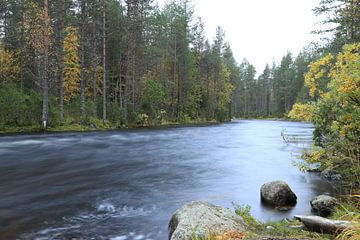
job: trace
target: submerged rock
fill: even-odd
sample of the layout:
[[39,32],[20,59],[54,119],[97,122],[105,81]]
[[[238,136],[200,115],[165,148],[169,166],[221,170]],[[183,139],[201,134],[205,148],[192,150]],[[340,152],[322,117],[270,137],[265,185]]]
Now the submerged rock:
[[328,216],[333,212],[335,207],[337,203],[337,199],[330,196],[324,195],[319,195],[310,201],[310,204],[313,212],[323,217],[327,217]]
[[231,231],[245,231],[246,225],[241,217],[237,215],[229,209],[216,206],[206,202],[190,202],[175,212],[169,224],[169,240],[191,240],[193,235],[201,237],[205,237],[205,235],[209,233],[214,234],[222,234]]
[[260,190],[261,194],[261,200],[265,203],[269,204],[276,207],[287,206],[292,206],[296,205],[297,200],[297,196],[295,194],[290,188],[286,182],[282,181],[274,181],[267,183],[263,184]]

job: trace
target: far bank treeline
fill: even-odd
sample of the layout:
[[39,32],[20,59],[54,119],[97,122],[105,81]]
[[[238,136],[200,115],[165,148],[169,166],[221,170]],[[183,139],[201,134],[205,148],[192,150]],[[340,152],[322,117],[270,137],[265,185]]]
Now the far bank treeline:
[[56,126],[77,124],[86,126],[93,125],[97,127],[114,126],[155,125],[169,122],[224,121],[234,117],[278,117],[289,111],[296,100],[308,98],[308,92],[304,86],[304,74],[308,69],[308,65],[315,57],[315,50],[305,50],[295,57],[288,53],[279,64],[268,65],[256,79],[255,67],[244,59],[240,64],[235,61],[230,45],[225,39],[224,31],[218,26],[213,42],[208,41],[205,36],[203,22],[193,14],[192,2],[185,0],[171,1],[161,8],[152,0],[129,0],[125,1],[109,0],[5,0],[0,7],[0,128],[30,126]]

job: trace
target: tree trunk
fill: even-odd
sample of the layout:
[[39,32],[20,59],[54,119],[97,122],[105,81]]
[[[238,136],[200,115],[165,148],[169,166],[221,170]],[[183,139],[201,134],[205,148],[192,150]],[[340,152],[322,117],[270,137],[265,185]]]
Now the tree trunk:
[[60,122],[63,123],[64,121],[64,70],[63,55],[63,51],[64,31],[64,21],[65,9],[65,5],[64,0],[61,0],[60,21],[60,27],[59,32],[60,30],[59,53],[59,60],[58,58],[59,64],[59,70],[60,90]]
[[93,11],[92,16],[93,14],[92,31],[93,39],[92,44],[92,48],[93,68],[93,102],[94,106],[93,113],[94,118],[96,118],[98,117],[97,108],[97,59],[96,46],[97,48],[96,39],[96,12],[95,3],[93,6]]
[[42,120],[42,125],[44,129],[46,129],[48,124],[48,90],[49,92],[48,85],[48,75],[49,57],[49,53],[50,35],[49,31],[50,25],[50,21],[48,13],[48,0],[44,0],[44,24],[45,26],[43,39],[44,41],[44,63],[43,84],[43,99]]
[[83,118],[86,114],[85,107],[85,24],[86,26],[85,21],[86,1],[84,0],[82,0],[81,5],[81,51],[81,76],[80,85],[81,105],[81,111]]
[[102,119],[104,124],[106,121],[106,105],[107,107],[106,100],[106,0],[103,0],[103,15],[102,19],[103,25],[103,34],[102,38],[103,42],[103,119]]

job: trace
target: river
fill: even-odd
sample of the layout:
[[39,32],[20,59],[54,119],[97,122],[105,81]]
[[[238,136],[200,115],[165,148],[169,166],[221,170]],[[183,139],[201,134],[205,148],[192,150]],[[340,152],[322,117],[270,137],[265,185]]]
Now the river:
[[[332,194],[332,187],[316,175],[300,172],[293,163],[304,148],[310,146],[313,127],[309,124],[283,121],[237,120],[230,123],[199,127],[186,127],[159,129],[141,129],[118,131],[83,133],[65,133],[0,136],[0,239],[69,239],[158,240],[167,239],[167,225],[173,212],[188,201],[201,200],[231,208],[233,203],[251,205],[251,213],[261,221],[277,220],[297,214],[310,214],[309,201],[317,194],[328,193]],[[261,205],[259,190],[263,183],[278,179],[286,181],[298,196],[298,202],[295,208],[287,212],[278,212]],[[294,140],[288,143],[284,142],[280,134],[284,130]]]

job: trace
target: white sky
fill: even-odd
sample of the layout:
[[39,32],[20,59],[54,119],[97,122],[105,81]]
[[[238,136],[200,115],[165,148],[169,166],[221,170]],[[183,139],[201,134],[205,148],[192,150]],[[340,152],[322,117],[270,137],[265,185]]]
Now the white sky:
[[[256,67],[258,75],[262,72],[267,62],[271,64],[274,59],[278,63],[283,55],[289,51],[296,55],[307,45],[320,37],[309,33],[313,30],[318,29],[316,23],[320,20],[313,14],[312,9],[317,6],[320,0],[193,0],[195,11],[195,17],[200,16],[205,24],[207,38],[212,41],[215,35],[216,27],[220,26],[224,29],[226,36],[226,40],[229,41],[236,59],[240,63],[244,57]],[[165,0],[157,0],[161,4]]]

